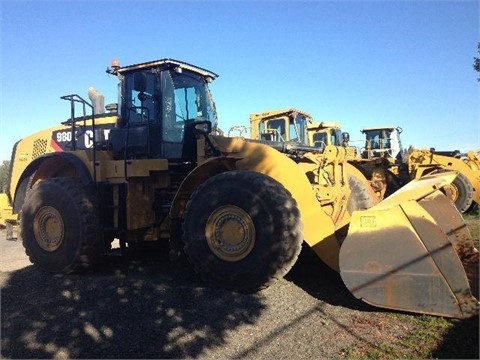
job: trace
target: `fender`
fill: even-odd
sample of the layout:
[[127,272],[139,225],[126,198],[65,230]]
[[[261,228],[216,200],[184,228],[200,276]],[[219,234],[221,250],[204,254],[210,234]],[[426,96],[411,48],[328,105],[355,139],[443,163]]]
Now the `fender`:
[[40,156],[31,162],[25,169],[19,179],[16,186],[13,204],[13,209],[14,213],[18,213],[23,205],[26,193],[31,186],[42,179],[56,177],[67,176],[80,178],[85,186],[92,184],[93,180],[90,171],[81,159],[74,155],[74,153],[57,152]]
[[190,197],[197,187],[209,178],[226,171],[235,169],[235,163],[238,159],[222,157],[217,157],[209,159],[202,164],[198,166],[188,174],[182,182],[174,198],[169,214],[170,219],[174,219],[181,218],[185,209],[187,203]]
[[208,178],[224,171],[233,170],[250,170],[265,174],[280,182],[292,195],[296,201],[301,214],[303,225],[303,235],[306,242],[328,266],[338,271],[339,245],[335,233],[335,226],[331,218],[322,210],[309,181],[306,175],[294,161],[278,151],[264,144],[248,142],[241,138],[231,138],[216,136],[209,136],[210,140],[215,149],[223,153],[222,157],[209,159],[190,173],[184,181],[174,201],[171,213],[171,218],[179,218],[193,189]]

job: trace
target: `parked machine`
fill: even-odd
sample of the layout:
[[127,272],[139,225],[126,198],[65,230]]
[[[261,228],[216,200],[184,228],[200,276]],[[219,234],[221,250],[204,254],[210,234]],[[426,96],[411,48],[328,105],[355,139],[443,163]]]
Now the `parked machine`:
[[324,121],[319,123],[315,123],[311,115],[303,111],[296,109],[282,109],[278,110],[250,114],[250,126],[248,129],[244,126],[235,126],[230,129],[230,132],[241,129],[239,136],[242,136],[250,130],[250,137],[254,139],[259,139],[275,141],[294,141],[303,144],[307,144],[319,148],[323,148],[328,145],[343,146],[348,140],[348,133],[342,133],[341,128],[339,123],[334,121]]
[[403,149],[400,135],[402,131],[401,127],[389,126],[365,128],[361,130],[364,137],[364,147],[351,146],[349,133],[342,131],[339,123],[332,121],[315,122],[309,114],[296,109],[285,109],[251,114],[250,121],[251,137],[255,139],[269,139],[275,141],[293,141],[320,148],[330,145],[342,146],[346,149],[348,162],[359,170],[370,185],[378,198],[382,199],[391,195],[413,179],[418,179],[427,174],[433,174],[448,171],[455,171],[459,174],[446,189],[460,212],[465,213],[475,210],[478,206],[480,194],[480,162],[479,157],[473,150],[464,155],[457,151],[445,151],[439,152],[432,149],[410,149],[409,153]]
[[6,229],[7,234],[6,236],[7,240],[13,239],[13,228],[17,223],[17,216],[13,214],[13,210],[10,204],[7,194],[3,193],[0,193],[0,229]]
[[408,159],[409,169],[413,177],[418,178],[427,174],[436,173],[451,170],[459,172],[457,177],[449,187],[456,205],[461,213],[467,213],[475,210],[480,202],[480,171],[476,170],[469,166],[469,163],[459,158],[450,155],[452,152],[438,152],[433,149],[414,149],[409,155]]
[[[392,173],[392,163],[396,160],[378,155],[373,157],[374,153],[370,151],[372,157],[362,156],[362,149],[349,145],[350,135],[346,132],[342,132],[340,124],[335,121],[329,121],[315,122],[308,113],[295,109],[285,109],[251,114],[250,119],[251,139],[269,139],[273,141],[294,141],[298,143],[322,149],[329,145],[340,146],[345,149],[347,162],[358,170],[357,178],[370,187],[375,194],[375,199],[380,200],[390,195],[411,179],[405,179],[405,172],[406,166],[397,166],[393,169],[396,173]],[[381,155],[388,155],[384,151]],[[236,125],[235,129],[240,128]]]
[[[375,306],[414,312],[461,318],[478,315],[478,296],[474,287],[478,282],[478,252],[460,215],[439,189],[453,180],[455,173],[436,174],[412,181],[395,194],[377,204],[369,187],[355,177],[358,171],[347,162],[345,147],[330,145],[320,149],[292,141],[280,142],[218,135],[216,109],[207,84],[218,76],[210,71],[178,60],[164,59],[156,61],[123,67],[113,64],[107,71],[118,77],[120,93],[116,126],[111,129],[106,146],[97,146],[95,125],[91,135],[93,147],[45,154],[32,161],[20,175],[18,184],[29,183],[24,189],[15,188],[14,212],[22,212],[21,231],[26,253],[36,266],[52,273],[71,273],[94,267],[109,250],[112,240],[118,238],[123,249],[148,241],[169,241],[172,257],[185,256],[194,269],[208,284],[243,292],[258,291],[287,273],[296,261],[304,241],[326,264],[339,272],[348,289],[357,297]],[[70,95],[62,98],[89,106],[88,102],[76,95]],[[81,121],[72,114],[72,132]]]
[[362,152],[362,158],[369,159],[387,159],[385,163],[396,176],[399,184],[404,184],[411,179],[417,179],[428,174],[440,173],[447,171],[455,171],[459,174],[448,187],[457,208],[461,213],[470,212],[477,208],[480,201],[480,172],[479,167],[480,161],[473,151],[463,155],[458,151],[437,151],[433,149],[411,149],[408,153],[404,151],[400,140],[401,128],[390,126],[364,129],[362,131],[365,136],[365,147]]

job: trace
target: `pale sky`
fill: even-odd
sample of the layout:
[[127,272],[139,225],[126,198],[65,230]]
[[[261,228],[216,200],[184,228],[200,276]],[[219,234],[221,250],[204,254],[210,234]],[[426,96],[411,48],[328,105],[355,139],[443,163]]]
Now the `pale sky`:
[[465,151],[480,148],[480,85],[473,64],[480,38],[479,1],[206,1],[15,1],[1,0],[0,160],[9,160],[14,142],[34,132],[55,125],[69,117],[69,105],[59,96],[75,93],[87,98],[87,88],[92,85],[105,95],[105,103],[117,102],[117,78],[104,73],[113,58],[118,58],[123,66],[164,58],[174,58],[206,68],[221,76],[210,86],[218,109],[220,127],[226,132],[233,125],[248,125],[249,113],[285,108],[296,108],[310,113],[316,121],[333,120],[340,122],[344,131],[349,131],[352,140],[361,140],[361,128],[382,125],[395,125],[403,128],[403,146],[408,146]]

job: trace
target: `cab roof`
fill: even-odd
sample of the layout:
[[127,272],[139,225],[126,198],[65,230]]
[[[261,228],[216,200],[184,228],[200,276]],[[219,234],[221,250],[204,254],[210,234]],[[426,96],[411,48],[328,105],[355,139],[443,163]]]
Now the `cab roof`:
[[288,109],[284,109],[267,111],[263,112],[253,113],[250,114],[250,118],[266,118],[264,119],[285,115],[289,115],[295,113],[299,114],[304,116],[311,121],[312,121],[312,116],[309,114],[303,111],[294,108],[290,108]]
[[361,131],[362,133],[366,131],[384,130],[395,130],[398,128],[395,126],[379,126],[377,127],[363,128]]
[[181,61],[168,58],[158,60],[120,67],[112,67],[111,72],[115,74],[119,73],[122,74],[138,70],[146,69],[150,68],[163,67],[167,68],[170,67],[178,68],[188,70],[199,74],[205,77],[210,77],[212,80],[217,78],[219,75],[206,69],[197,66]]

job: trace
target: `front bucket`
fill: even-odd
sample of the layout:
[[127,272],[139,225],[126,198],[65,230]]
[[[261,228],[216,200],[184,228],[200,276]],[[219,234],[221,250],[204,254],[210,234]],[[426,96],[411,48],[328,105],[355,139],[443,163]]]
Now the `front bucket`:
[[459,213],[449,199],[434,187],[420,198],[413,196],[406,201],[408,189],[402,189],[403,194],[395,202],[394,195],[388,198],[388,203],[381,203],[367,210],[353,212],[349,229],[349,233],[340,250],[340,274],[347,288],[358,298],[375,306],[411,312],[465,319],[479,314],[478,287],[479,255],[473,244],[470,233]]

